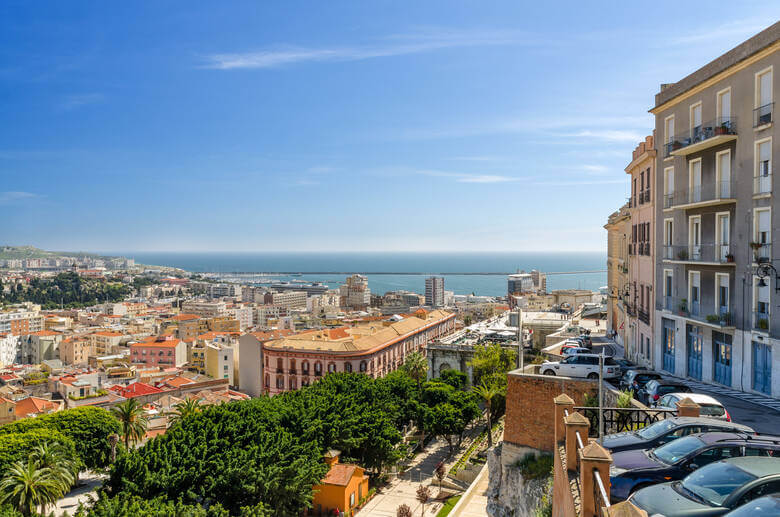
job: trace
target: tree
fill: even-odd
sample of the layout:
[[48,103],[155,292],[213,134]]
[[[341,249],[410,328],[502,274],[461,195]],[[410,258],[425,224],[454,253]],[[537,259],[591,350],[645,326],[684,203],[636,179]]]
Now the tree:
[[65,448],[56,442],[45,442],[36,446],[33,450],[30,458],[36,465],[38,469],[48,470],[54,479],[60,482],[63,487],[63,492],[67,492],[75,483],[79,472],[79,463],[74,457],[70,456]]
[[147,425],[147,420],[144,414],[143,409],[136,399],[132,398],[112,408],[112,412],[119,422],[121,429],[121,434],[124,438],[125,447],[129,449],[130,441],[137,442],[144,438]]
[[500,393],[500,388],[497,386],[492,384],[488,384],[484,381],[479,385],[473,387],[473,392],[483,400],[486,406],[487,420],[488,447],[492,449],[492,424],[491,411],[493,399]]
[[4,475],[14,463],[19,462],[26,463],[37,446],[49,442],[55,442],[59,444],[63,451],[66,451],[67,456],[73,459],[77,458],[73,442],[61,433],[53,429],[47,429],[34,429],[24,432],[0,434],[0,478]]
[[419,389],[420,389],[423,380],[426,376],[428,367],[426,358],[419,352],[412,352],[406,356],[404,367],[409,376],[416,381]]
[[446,471],[443,462],[439,462],[436,467],[435,472],[435,476],[437,479],[439,483],[439,494],[441,494],[442,487],[441,489],[442,482],[446,474]]
[[65,493],[66,489],[61,480],[57,478],[51,470],[38,468],[35,461],[31,459],[25,463],[19,462],[14,463],[0,483],[0,504],[10,504],[26,517],[37,515],[39,506],[45,511],[45,507],[53,503]]
[[109,436],[108,439],[111,448],[110,461],[113,464],[116,460],[116,447],[118,443],[120,438],[118,434],[114,433]]
[[440,381],[450,385],[457,389],[463,389],[466,385],[468,379],[466,374],[467,373],[452,369],[447,369],[442,371],[439,378]]
[[472,317],[470,314],[466,314],[463,318],[463,320],[464,326],[468,327],[469,326],[472,324]]
[[406,504],[401,504],[397,509],[397,517],[412,517],[412,512],[410,507]]
[[174,406],[175,410],[169,414],[169,420],[171,425],[179,423],[190,416],[200,412],[201,408],[200,400],[192,398],[186,398],[186,399],[178,403]]
[[473,368],[474,376],[474,384],[479,385],[484,380],[490,383],[506,384],[506,373],[510,370],[515,368],[516,360],[516,351],[512,349],[505,349],[496,343],[493,343],[475,347],[475,352],[473,357],[469,364]]
[[416,496],[417,500],[421,503],[422,507],[422,514],[424,517],[425,511],[425,505],[430,498],[430,491],[428,487],[421,484],[418,488],[416,492]]

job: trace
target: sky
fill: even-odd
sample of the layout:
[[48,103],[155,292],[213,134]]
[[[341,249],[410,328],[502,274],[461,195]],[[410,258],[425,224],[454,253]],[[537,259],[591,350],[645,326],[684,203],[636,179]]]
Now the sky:
[[629,195],[626,167],[636,144],[653,130],[650,108],[661,83],[676,81],[779,19],[779,2],[681,2],[368,1],[200,2],[5,2],[0,7],[0,243],[61,250],[192,251],[604,251],[606,246],[605,220]]

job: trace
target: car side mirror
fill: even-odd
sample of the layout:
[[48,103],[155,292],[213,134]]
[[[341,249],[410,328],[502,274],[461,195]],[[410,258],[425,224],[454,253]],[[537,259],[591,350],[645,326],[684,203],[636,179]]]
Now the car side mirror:
[[693,462],[689,462],[691,463],[688,463],[687,468],[693,471],[693,470],[697,470],[699,467],[699,465]]

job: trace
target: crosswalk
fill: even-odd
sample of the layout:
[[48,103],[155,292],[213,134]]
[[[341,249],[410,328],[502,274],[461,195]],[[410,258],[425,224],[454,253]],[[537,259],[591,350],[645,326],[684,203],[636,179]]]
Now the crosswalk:
[[780,412],[780,400],[770,397],[736,390],[724,386],[712,384],[708,384],[694,380],[675,377],[675,378],[693,390],[733,397],[776,410]]

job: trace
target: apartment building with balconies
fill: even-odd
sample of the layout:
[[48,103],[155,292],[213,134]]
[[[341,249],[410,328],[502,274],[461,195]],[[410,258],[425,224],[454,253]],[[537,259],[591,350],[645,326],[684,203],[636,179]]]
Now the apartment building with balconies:
[[607,230],[608,242],[607,269],[608,292],[607,311],[607,329],[615,332],[614,337],[617,343],[625,346],[628,335],[628,319],[635,314],[635,309],[631,303],[629,280],[629,246],[631,235],[631,215],[629,209],[631,203],[627,202],[618,210],[610,215],[607,224],[603,227]]
[[654,136],[650,135],[633,150],[632,160],[624,170],[630,177],[631,193],[628,208],[631,231],[628,246],[628,284],[623,294],[630,306],[627,314],[625,340],[624,346],[627,357],[638,363],[648,365],[652,364],[653,309],[654,305],[653,288],[655,281],[655,248],[654,243],[655,201],[655,189],[652,182],[655,177],[656,150],[654,144]]
[[777,114],[774,101],[780,91],[774,68],[780,69],[780,23],[777,23],[674,84],[662,85],[651,111],[656,119],[656,161],[655,190],[661,196],[655,206],[655,299],[656,305],[654,366],[675,375],[780,397],[780,316],[772,313],[780,301],[780,289],[772,269],[780,253],[772,244],[778,237],[772,222],[777,206],[772,170],[773,155],[778,151]]

